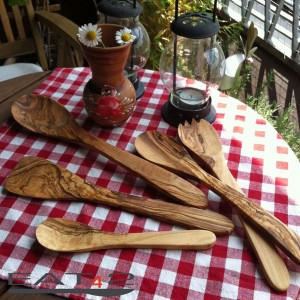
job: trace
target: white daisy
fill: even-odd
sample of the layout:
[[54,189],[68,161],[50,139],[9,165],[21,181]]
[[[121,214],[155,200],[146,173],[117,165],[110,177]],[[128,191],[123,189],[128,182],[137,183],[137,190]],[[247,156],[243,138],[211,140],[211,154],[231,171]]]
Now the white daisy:
[[92,25],[90,22],[88,25],[84,25],[79,28],[77,36],[78,36],[80,42],[89,47],[94,47],[98,45],[101,41],[102,35],[101,28],[98,28],[97,25]]
[[125,28],[116,32],[115,38],[117,43],[123,45],[123,44],[127,44],[133,42],[135,40],[135,36],[131,34],[131,30],[127,28]]

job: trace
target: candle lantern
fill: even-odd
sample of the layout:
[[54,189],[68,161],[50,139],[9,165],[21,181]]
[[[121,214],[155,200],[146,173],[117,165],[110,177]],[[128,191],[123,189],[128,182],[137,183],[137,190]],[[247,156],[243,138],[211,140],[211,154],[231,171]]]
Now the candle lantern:
[[166,122],[174,126],[177,126],[185,121],[191,122],[192,118],[198,121],[202,118],[211,123],[215,120],[216,111],[212,105],[211,92],[220,85],[225,71],[225,58],[222,49],[215,39],[219,30],[219,25],[216,21],[216,7],[217,1],[215,0],[213,14],[196,12],[188,13],[178,16],[178,0],[176,0],[175,17],[170,27],[173,34],[173,39],[165,48],[160,59],[160,77],[169,93],[169,99],[164,105],[162,109],[162,115]]
[[138,71],[144,67],[149,57],[150,51],[150,41],[149,36],[145,28],[139,20],[139,16],[142,12],[142,6],[135,0],[101,0],[97,6],[100,13],[100,23],[106,23],[119,24],[132,30],[132,34],[136,37],[133,43],[130,54],[125,67],[125,76],[130,80],[134,87],[136,92],[136,98],[138,99],[144,94],[144,85],[140,81],[138,75]]

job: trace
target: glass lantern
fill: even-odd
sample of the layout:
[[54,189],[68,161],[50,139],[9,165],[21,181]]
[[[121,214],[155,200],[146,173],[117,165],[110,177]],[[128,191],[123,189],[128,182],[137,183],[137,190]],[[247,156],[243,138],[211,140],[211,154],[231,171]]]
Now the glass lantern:
[[98,5],[98,9],[100,13],[100,23],[109,23],[121,25],[132,30],[133,35],[136,37],[133,43],[130,54],[125,67],[125,75],[132,83],[136,91],[137,100],[144,94],[144,86],[140,81],[138,75],[138,71],[144,67],[149,57],[150,51],[150,41],[149,36],[145,28],[139,20],[139,16],[142,12],[142,7],[138,2],[130,0],[101,0]]
[[165,48],[160,59],[160,77],[169,93],[169,101],[163,106],[162,113],[164,119],[171,125],[176,126],[185,121],[191,122],[192,118],[198,121],[202,118],[211,123],[214,121],[216,113],[212,103],[211,94],[213,90],[218,88],[222,81],[225,70],[225,58],[222,49],[216,40],[219,27],[218,23],[214,22],[211,15],[204,13],[188,13],[178,17],[171,23],[171,29],[174,34],[174,38]]

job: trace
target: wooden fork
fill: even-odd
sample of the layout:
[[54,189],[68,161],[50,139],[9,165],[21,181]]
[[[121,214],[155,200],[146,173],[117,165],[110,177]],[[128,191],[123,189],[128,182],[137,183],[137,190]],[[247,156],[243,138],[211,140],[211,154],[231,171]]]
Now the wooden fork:
[[[186,121],[184,125],[180,124],[178,127],[178,134],[181,141],[190,152],[194,159],[199,163],[214,176],[231,187],[242,193],[243,193],[230,171],[227,165],[223,154],[221,141],[220,140],[218,134],[212,125],[203,119],[198,124],[193,118],[191,125]],[[290,283],[290,277],[286,266],[275,245],[266,239],[266,237],[262,234],[239,214],[238,215],[240,220],[261,266],[267,280],[271,287],[277,291],[285,292],[288,288]]]

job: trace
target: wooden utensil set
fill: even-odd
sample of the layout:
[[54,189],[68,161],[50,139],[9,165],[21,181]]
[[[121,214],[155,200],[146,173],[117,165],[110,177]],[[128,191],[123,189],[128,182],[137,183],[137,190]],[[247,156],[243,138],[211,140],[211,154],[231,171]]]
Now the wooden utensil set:
[[195,162],[185,148],[160,132],[146,132],[137,137],[135,145],[138,152],[144,159],[113,146],[93,136],[80,127],[65,108],[55,101],[40,95],[21,96],[12,106],[12,113],[16,121],[26,128],[33,132],[70,141],[92,149],[137,175],[157,189],[178,202],[174,203],[123,194],[100,187],[86,181],[62,167],[40,158],[27,156],[21,160],[5,181],[5,188],[13,193],[38,199],[79,201],[84,200],[103,204],[170,223],[184,226],[190,229],[170,232],[151,232],[122,234],[103,232],[80,223],[64,219],[48,219],[39,225],[36,232],[37,239],[44,246],[52,250],[77,252],[116,248],[150,248],[203,250],[211,248],[216,243],[216,236],[229,235],[234,227],[231,220],[222,215],[207,209],[208,201],[204,193],[194,185],[174,173],[198,180],[235,207],[267,280],[271,287],[277,291],[286,291],[290,283],[288,270],[277,250],[275,243],[296,263],[300,265],[300,237],[272,215],[244,196],[226,165],[219,138],[212,125],[203,120],[198,123],[194,121],[190,124],[179,125],[178,134],[181,141],[187,148],[195,160],[201,164],[202,168]]

